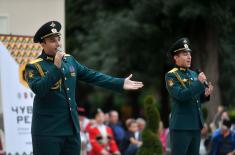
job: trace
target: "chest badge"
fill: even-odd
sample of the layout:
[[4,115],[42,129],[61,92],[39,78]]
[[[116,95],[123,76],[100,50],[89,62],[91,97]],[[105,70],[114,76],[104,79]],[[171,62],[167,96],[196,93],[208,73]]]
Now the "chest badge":
[[33,71],[29,71],[28,74],[29,78],[33,78],[34,74]]
[[72,66],[69,67],[70,75],[74,77],[76,76],[75,70],[76,69]]
[[186,82],[188,81],[188,79],[184,79],[181,81]]
[[169,87],[171,87],[175,84],[174,83],[172,79],[168,80],[167,79],[167,83]]

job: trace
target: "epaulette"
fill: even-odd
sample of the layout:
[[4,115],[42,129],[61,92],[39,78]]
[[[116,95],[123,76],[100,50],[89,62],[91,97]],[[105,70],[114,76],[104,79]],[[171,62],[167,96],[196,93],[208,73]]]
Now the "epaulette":
[[172,73],[177,71],[179,69],[177,68],[173,68],[173,69],[168,72],[168,73]]
[[183,87],[186,87],[182,79],[178,73],[175,71],[178,71],[178,68],[174,68],[167,73],[173,73],[176,77],[179,82],[180,82]]
[[42,58],[38,58],[38,59],[33,60],[29,62],[29,64],[33,64],[44,60]]

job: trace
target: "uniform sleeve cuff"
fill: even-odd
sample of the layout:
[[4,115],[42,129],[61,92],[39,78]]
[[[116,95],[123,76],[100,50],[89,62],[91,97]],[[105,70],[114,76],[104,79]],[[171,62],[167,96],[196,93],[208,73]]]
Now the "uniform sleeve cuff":
[[122,78],[117,78],[117,82],[118,88],[121,92],[122,91],[124,86],[124,80],[126,79]]

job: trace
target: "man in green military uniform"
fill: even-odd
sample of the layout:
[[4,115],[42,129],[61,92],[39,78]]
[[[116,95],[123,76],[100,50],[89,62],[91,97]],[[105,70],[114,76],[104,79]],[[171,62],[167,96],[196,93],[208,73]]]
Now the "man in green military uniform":
[[40,43],[43,48],[41,55],[35,60],[26,65],[25,76],[29,86],[35,94],[33,108],[32,129],[33,155],[80,155],[80,140],[79,129],[80,131],[77,109],[77,104],[75,100],[75,89],[77,80],[81,80],[94,85],[119,91],[123,89],[128,90],[135,90],[143,87],[142,82],[134,81],[130,80],[131,76],[124,79],[122,78],[115,78],[90,69],[81,64],[70,55],[66,54],[63,52],[58,52],[58,48],[61,46],[60,41],[60,34],[61,24],[56,21],[50,21],[42,26],[36,33],[34,37],[34,43]]
[[187,38],[182,38],[175,42],[170,50],[172,56],[175,64],[175,68],[168,72],[165,77],[166,85],[168,91],[170,95],[173,99],[173,104],[172,111],[170,119],[170,132],[171,150],[172,155],[199,155],[200,137],[200,131],[203,126],[203,120],[201,108],[201,103],[205,101],[209,100],[209,97],[213,90],[213,87],[210,82],[207,86],[206,77],[203,72],[197,73],[189,69],[191,65],[191,50],[189,47],[189,42]]

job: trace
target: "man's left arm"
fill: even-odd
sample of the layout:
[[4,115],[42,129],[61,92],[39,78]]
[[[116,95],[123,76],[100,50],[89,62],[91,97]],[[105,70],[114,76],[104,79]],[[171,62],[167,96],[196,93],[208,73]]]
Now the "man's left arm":
[[127,90],[135,90],[143,87],[143,86],[142,82],[134,81],[133,81],[129,79],[133,76],[131,75],[126,78],[118,78],[107,75],[88,68],[86,66],[82,65],[78,62],[76,62],[77,64],[77,75],[79,79],[88,83],[96,85],[102,87],[118,91],[120,91],[124,89]]

